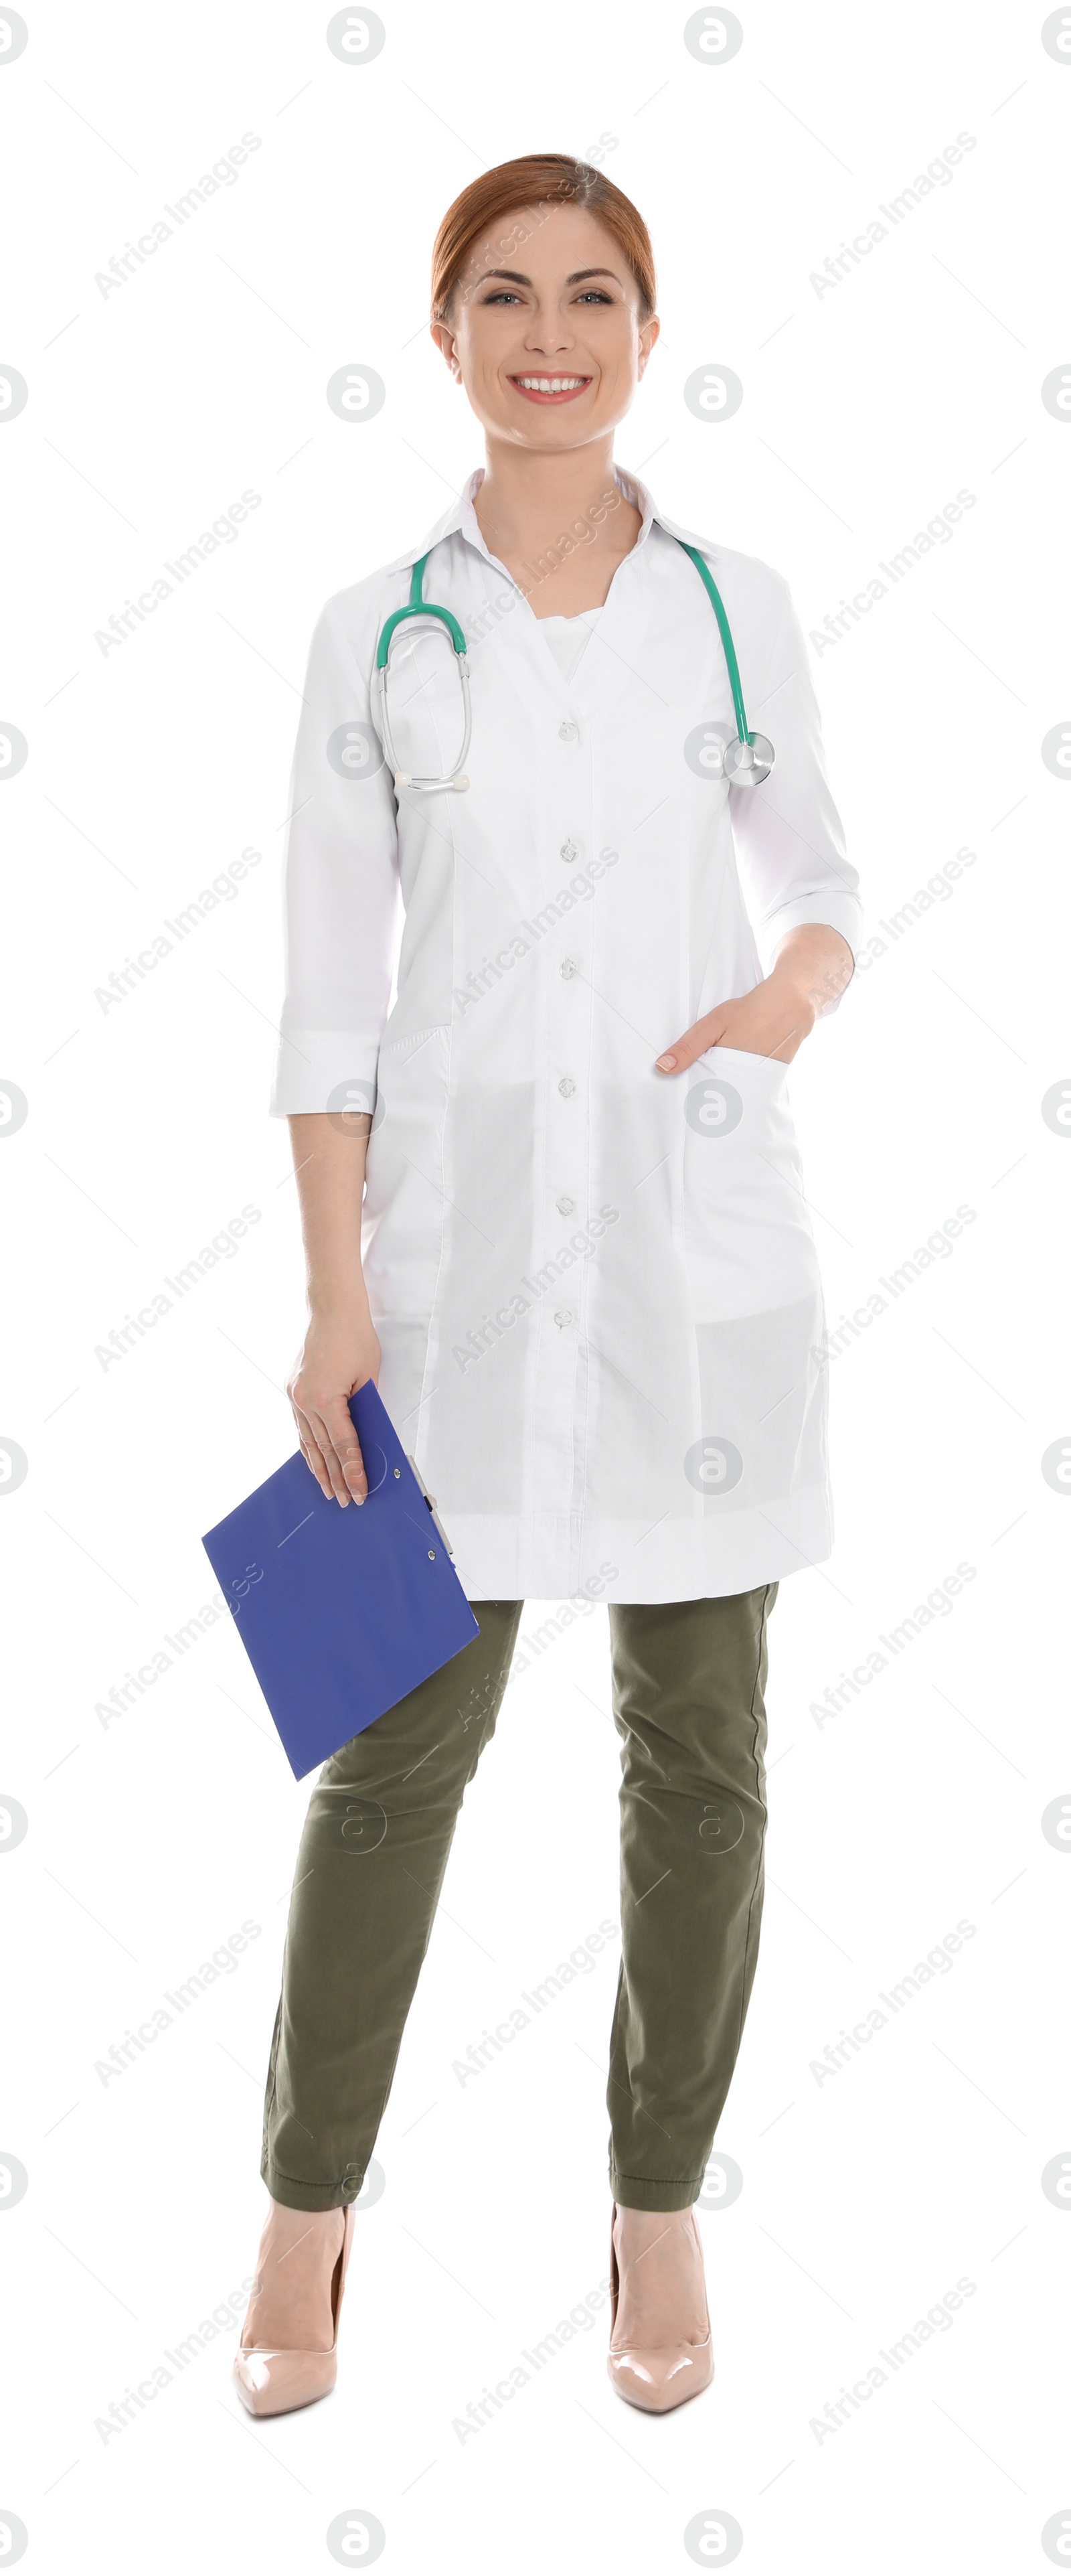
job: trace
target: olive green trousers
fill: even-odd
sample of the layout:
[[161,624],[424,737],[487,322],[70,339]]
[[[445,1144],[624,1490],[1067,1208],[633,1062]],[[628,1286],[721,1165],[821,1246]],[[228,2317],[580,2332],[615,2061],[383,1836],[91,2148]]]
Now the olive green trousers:
[[[611,2032],[608,2094],[611,2190],[619,2204],[649,2211],[683,2210],[697,2199],[735,2064],[756,1966],[764,1882],[767,1619],[779,1587],[775,1582],[742,1594],[655,1605],[609,1605],[614,1719],[621,1744],[621,1963]],[[390,2092],[405,2023],[427,1947],[460,1806],[494,1728],[514,1653],[522,1602],[473,1602],[480,1636],[326,1763],[312,1792],[295,1874],[266,2092],[262,2176],[273,2199],[311,2212],[344,2205],[358,2195]]]

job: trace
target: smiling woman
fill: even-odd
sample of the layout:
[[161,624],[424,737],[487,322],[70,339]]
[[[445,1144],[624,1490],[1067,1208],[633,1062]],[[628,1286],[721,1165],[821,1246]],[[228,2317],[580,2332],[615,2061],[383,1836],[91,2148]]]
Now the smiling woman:
[[[432,335],[496,449],[475,510],[488,545],[527,597],[546,572],[548,549],[560,549],[553,569],[575,548],[563,544],[569,517],[548,524],[546,512],[573,488],[578,455],[608,437],[644,373],[659,332],[654,255],[647,227],[627,197],[599,171],[560,154],[530,155],[483,175],[448,210],[436,238],[432,262]],[[568,617],[604,603],[617,565],[638,541],[641,513],[619,493],[617,524],[607,533],[605,497],[585,500],[582,522],[586,544],[602,531],[594,563],[575,567],[534,613]],[[545,299],[547,256],[559,274],[562,256],[569,257],[552,334],[530,328]],[[542,493],[532,479],[533,412],[564,414],[560,430],[537,444],[543,455]],[[510,474],[501,443],[512,443],[523,453],[518,475]],[[540,519],[529,544],[521,531],[535,506]]]
[[[784,581],[766,565],[676,525],[612,450],[658,342],[653,252],[642,217],[601,171],[550,153],[488,170],[447,211],[434,246],[430,337],[482,428],[486,458],[435,527],[326,606],[313,640],[289,804],[287,987],[273,1109],[290,1120],[307,1257],[309,1326],[289,1387],[303,1455],[328,1500],[363,1506],[369,1486],[347,1399],[372,1378],[441,1504],[480,1633],[457,1657],[331,1757],[314,1788],[297,1863],[265,2103],[262,2173],[271,2199],[235,2375],[244,2404],[263,2415],[310,2403],[335,2384],[338,2319],[358,2197],[388,2096],[464,1793],[492,1735],[513,1662],[524,1601],[607,1597],[621,1786],[622,1957],[610,2040],[611,2382],[631,2404],[661,2413],[706,2387],[714,2370],[695,2205],[732,2075],[755,1972],[763,1893],[766,1628],[781,1578],[830,1552],[822,1296],[784,1069],[852,975],[861,914],[825,772],[805,644]],[[555,2110],[535,2105],[522,2188],[569,2151]]]

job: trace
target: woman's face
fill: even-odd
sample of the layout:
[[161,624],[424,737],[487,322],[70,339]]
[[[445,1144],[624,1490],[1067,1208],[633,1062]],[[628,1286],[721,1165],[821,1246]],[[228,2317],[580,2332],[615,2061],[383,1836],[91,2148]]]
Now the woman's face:
[[497,223],[472,251],[452,298],[449,323],[432,324],[432,334],[488,436],[545,453],[570,450],[606,435],[628,411],[660,328],[655,315],[640,323],[638,286],[614,236],[587,209],[536,206]]

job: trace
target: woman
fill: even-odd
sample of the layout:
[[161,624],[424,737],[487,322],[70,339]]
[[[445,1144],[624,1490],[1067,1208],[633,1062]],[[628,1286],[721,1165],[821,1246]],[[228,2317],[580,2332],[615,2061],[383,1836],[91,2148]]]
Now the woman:
[[[782,1577],[829,1554],[821,1295],[783,1069],[852,975],[860,909],[827,785],[803,640],[783,580],[766,566],[678,531],[611,451],[658,337],[652,245],[635,208],[601,173],[553,153],[491,169],[450,207],[434,247],[432,336],[483,427],[488,463],[420,544],[330,601],[315,632],[297,748],[287,881],[288,984],[273,1110],[290,1115],[308,1266],[309,1329],[289,1388],[303,1452],[325,1495],[360,1506],[367,1484],[346,1398],[371,1376],[442,1509],[479,1638],[325,1765],[311,1799],[295,1879],[266,2099],[262,2171],[271,2201],[235,2374],[245,2404],[261,2415],[309,2403],[334,2384],[339,2310],[358,2196],[386,2101],[463,1794],[495,1725],[526,1597],[607,1599],[622,1767],[621,1964],[609,2063],[613,2384],[634,2405],[663,2412],[705,2387],[714,2369],[695,2204],[733,2070],[756,1964],[763,1886],[766,1624]],[[387,730],[374,678],[379,637],[426,557],[423,594],[458,620],[471,664],[472,740],[461,777],[462,706],[455,642],[441,621],[402,620],[391,641]],[[739,727],[713,597],[685,542],[699,550],[727,613],[747,702]],[[396,1002],[388,1009],[398,906],[404,908]]]

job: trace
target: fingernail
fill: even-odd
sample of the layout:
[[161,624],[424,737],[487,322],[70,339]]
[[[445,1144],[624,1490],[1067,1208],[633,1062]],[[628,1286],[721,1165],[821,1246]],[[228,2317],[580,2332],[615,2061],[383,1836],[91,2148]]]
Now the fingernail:
[[669,1070],[675,1069],[677,1060],[673,1054],[666,1054],[656,1060],[658,1069]]

